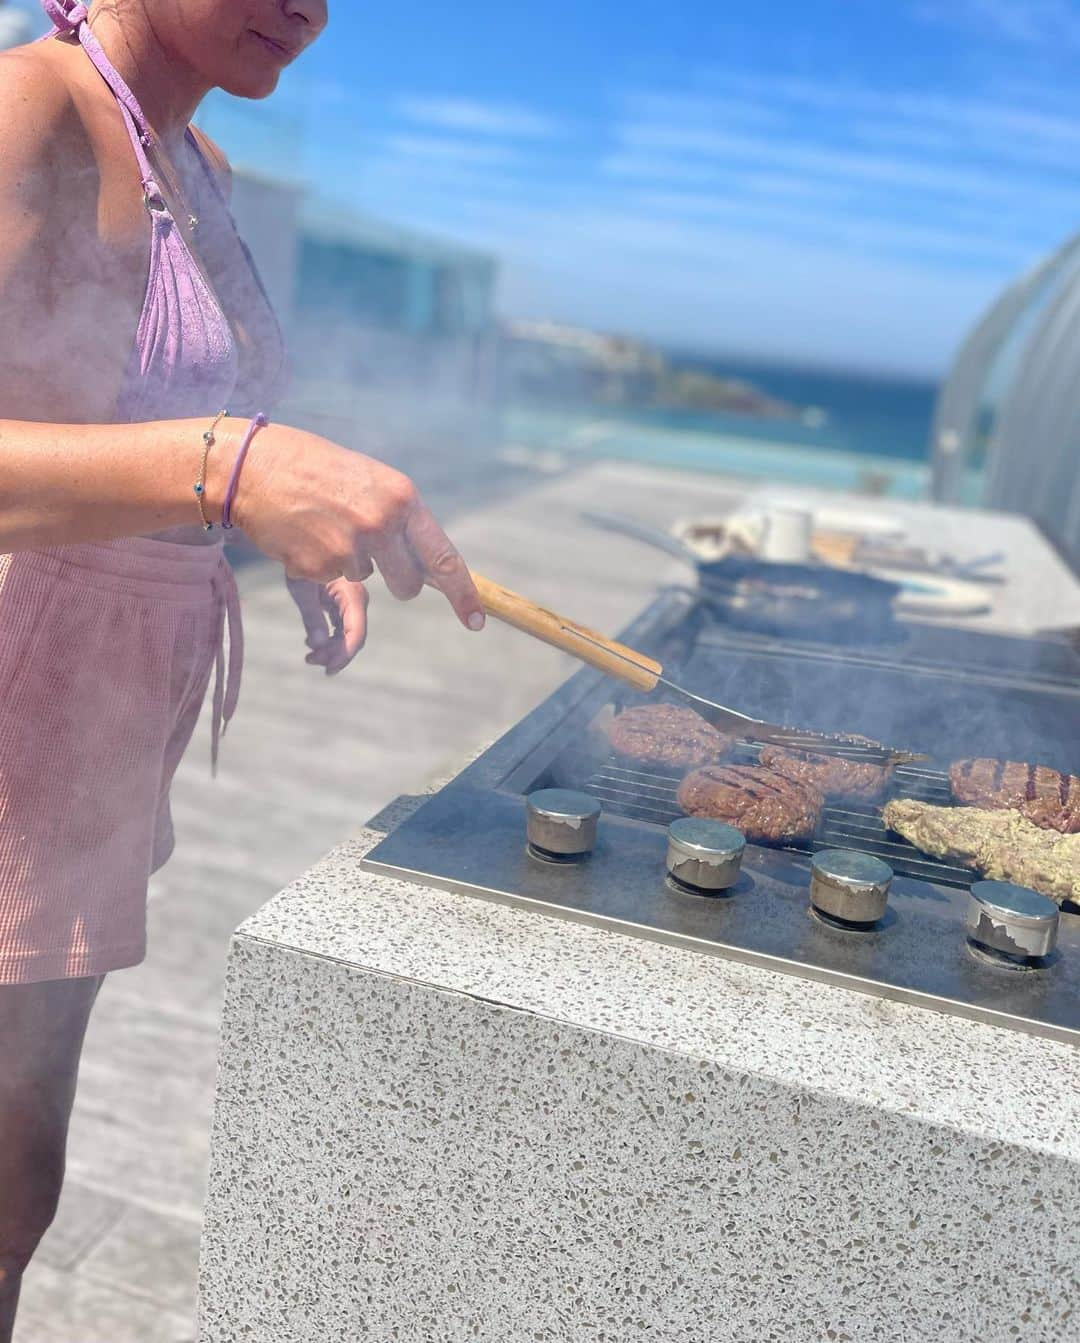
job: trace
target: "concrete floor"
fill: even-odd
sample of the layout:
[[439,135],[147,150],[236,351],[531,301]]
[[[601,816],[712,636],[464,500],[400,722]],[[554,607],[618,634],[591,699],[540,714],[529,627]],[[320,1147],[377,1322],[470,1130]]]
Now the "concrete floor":
[[[396,795],[416,791],[512,724],[574,669],[570,659],[493,623],[482,637],[462,631],[435,593],[403,606],[373,588],[370,644],[344,676],[331,680],[305,665],[302,628],[275,567],[259,563],[241,568],[248,651],[240,710],[225,740],[219,779],[211,783],[205,721],[179,772],[172,800],[179,842],[175,858],[151,886],[149,956],[143,965],[108,978],[90,1027],[70,1141],[69,1175],[60,1215],[27,1278],[16,1343],[177,1343],[193,1339],[195,1276],[213,1094],[219,1003],[230,932],[238,923]],[[730,481],[621,465],[599,465],[576,474],[502,482],[499,497],[471,510],[459,492],[449,529],[473,568],[600,629],[616,632],[652,597],[658,581],[682,572],[651,549],[583,525],[576,510],[589,506],[628,513],[665,526],[681,515],[726,513],[747,487]],[[1080,605],[1080,588],[1066,577],[1069,600]]]
[[[434,593],[405,606],[374,590],[369,645],[344,676],[329,680],[304,664],[303,631],[275,567],[256,563],[239,572],[248,638],[241,708],[223,744],[219,778],[211,782],[205,720],[179,772],[172,797],[179,849],[151,888],[148,961],[108,978],[90,1026],[70,1140],[68,1178],[60,1213],[27,1277],[16,1343],[176,1343],[193,1338],[195,1276],[213,1094],[219,1005],[229,934],[241,920],[394,797],[417,788],[514,722],[574,669],[570,660],[495,624],[480,637],[463,632]],[[614,633],[648,601],[666,561],[634,543],[589,530],[575,516],[585,502],[671,519],[701,503],[702,495],[692,478],[600,467],[573,477],[535,478],[535,487],[460,516],[449,530],[473,567]],[[712,483],[709,506],[726,507],[729,491]]]

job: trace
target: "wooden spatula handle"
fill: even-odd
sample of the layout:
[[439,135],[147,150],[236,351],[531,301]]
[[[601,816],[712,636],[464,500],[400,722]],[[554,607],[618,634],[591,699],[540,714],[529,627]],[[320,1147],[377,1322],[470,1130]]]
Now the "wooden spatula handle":
[[544,608],[474,572],[472,577],[487,612],[498,619],[603,671],[641,690],[648,691],[654,689],[663,670],[661,664],[592,630]]

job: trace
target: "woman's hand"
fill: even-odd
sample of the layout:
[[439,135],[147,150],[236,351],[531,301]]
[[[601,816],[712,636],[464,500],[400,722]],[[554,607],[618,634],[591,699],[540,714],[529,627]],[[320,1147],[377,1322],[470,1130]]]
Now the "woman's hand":
[[[233,508],[234,519],[257,548],[284,565],[288,578],[327,584],[342,578],[360,584],[378,568],[392,594],[403,601],[416,597],[426,583],[441,590],[467,628],[478,630],[484,625],[484,610],[464,561],[420,498],[412,481],[391,467],[305,431],[272,424],[257,434],[244,466]],[[208,498],[220,502],[241,429],[238,425],[220,434],[208,490]]]
[[306,633],[306,643],[310,651],[305,659],[308,664],[324,667],[327,675],[337,674],[348,665],[365,644],[367,631],[367,610],[369,595],[363,584],[340,579],[325,585],[307,580],[286,578],[286,585],[301,614]]

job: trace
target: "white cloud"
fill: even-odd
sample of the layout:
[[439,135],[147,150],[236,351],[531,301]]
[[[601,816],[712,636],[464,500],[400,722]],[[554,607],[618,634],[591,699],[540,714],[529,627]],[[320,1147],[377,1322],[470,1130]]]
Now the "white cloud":
[[518,106],[491,104],[462,98],[406,96],[397,100],[393,108],[404,120],[423,126],[469,133],[514,138],[542,138],[554,135],[558,130],[557,122],[548,117]]
[[[1062,97],[1061,91],[1042,84],[1014,84],[1003,86],[992,101],[984,97],[960,98],[931,93],[913,93],[791,78],[749,78],[737,72],[717,74],[721,86],[732,88],[741,100],[756,98],[768,106],[774,116],[787,105],[788,123],[798,130],[799,108],[836,114],[838,125],[869,117],[880,126],[912,126],[913,142],[920,129],[939,135],[962,135],[964,145],[970,148],[973,136],[986,147],[1023,152],[1035,146],[1058,147],[1073,150],[1080,145],[1080,99]],[[727,99],[717,99],[718,112],[713,125],[728,124],[722,111]],[[1021,143],[1013,145],[1008,137],[1024,137]]]
[[390,127],[369,133],[359,155],[357,190],[371,207],[412,227],[452,235],[501,256],[511,310],[638,330],[671,340],[754,350],[792,341],[787,352],[862,362],[879,354],[911,367],[938,367],[983,302],[1080,219],[1080,184],[1073,186],[1072,162],[1080,148],[1080,96],[995,85],[994,99],[971,87],[927,93],[783,78],[756,79],[734,70],[687,89],[633,89],[612,100],[612,115],[596,136],[560,153],[555,122],[526,109],[451,98],[401,98]]
[[[1080,189],[1074,183],[1073,165],[1080,150],[1080,99],[1074,108],[1059,95],[1041,102],[1015,91],[996,103],[978,96],[961,98],[932,93],[920,95],[831,83],[714,72],[712,99],[630,96],[621,105],[624,114],[613,129],[617,148],[599,164],[603,177],[660,193],[699,192],[728,198],[727,213],[750,209],[767,197],[791,202],[790,231],[794,234],[804,201],[835,212],[839,224],[867,217],[867,230],[887,249],[889,236],[881,221],[897,222],[896,244],[941,252],[946,234],[953,233],[957,255],[1003,258],[1063,236],[1080,221]],[[759,99],[779,124],[731,126],[723,115],[729,88],[746,123],[746,107]],[[782,211],[770,227],[783,232]]]
[[1023,44],[1044,46],[1064,43],[1070,46],[1080,46],[1080,18],[1070,0],[923,0],[915,9],[916,16],[929,21],[961,28],[976,35],[987,36]]
[[[1017,183],[1002,178],[1000,173],[950,165],[939,166],[915,157],[901,157],[824,147],[814,143],[801,143],[793,137],[775,138],[743,135],[686,126],[642,123],[625,126],[619,135],[624,145],[632,149],[777,166],[802,175],[822,174],[854,184],[911,188],[957,198],[974,194],[991,197],[1015,192]],[[1080,208],[1080,194],[1073,197]]]
[[930,268],[916,261],[863,256],[845,246],[816,244],[753,233],[741,227],[703,228],[620,210],[540,210],[478,198],[459,226],[475,243],[496,249],[503,258],[502,302],[506,310],[528,317],[551,317],[647,334],[672,344],[804,358],[861,366],[876,359],[915,371],[934,372],[946,363],[967,328],[1009,273],[1008,267],[975,274],[950,267]]
[[730,163],[691,162],[631,151],[613,154],[600,162],[599,171],[603,176],[636,184],[649,184],[685,188],[723,188],[726,200],[737,201],[743,196],[794,199],[815,198],[841,202],[851,200],[854,193],[849,186],[816,178],[742,168],[736,171]]
[[[1021,162],[1025,177],[953,151],[940,155],[904,151],[903,130],[914,125],[900,116],[900,149],[874,139],[894,124],[872,117],[841,126],[849,143],[838,145],[836,118],[792,118],[784,98],[880,110],[887,94],[787,81],[783,98],[774,97],[773,81],[766,81],[762,95],[772,109],[757,128],[749,92],[736,99],[746,129],[727,129],[719,116],[729,99],[636,92],[618,103],[623,116],[610,130],[617,147],[599,152],[591,165],[571,169],[555,158],[540,167],[497,141],[416,135],[389,135],[361,169],[365,190],[430,210],[457,227],[473,227],[478,217],[487,229],[514,210],[541,249],[550,246],[537,227],[541,218],[557,227],[569,212],[583,229],[586,219],[603,219],[603,232],[579,239],[582,264],[588,272],[587,247],[633,249],[651,265],[664,265],[666,254],[693,255],[706,267],[732,239],[757,242],[765,238],[893,263],[901,259],[942,276],[951,268],[1005,276],[1064,233],[1080,212],[1080,190],[1040,178]],[[937,97],[911,101],[910,111],[926,115],[913,129],[930,137],[934,117],[946,126],[953,104]],[[1060,117],[1049,128],[1062,137],[1076,128]],[[1017,108],[990,108],[984,109],[1005,121]],[[975,116],[983,110],[979,103],[957,103]]]
[[382,142],[383,149],[391,155],[407,159],[417,159],[452,164],[505,164],[513,161],[515,157],[514,151],[503,145],[477,142],[452,138],[403,134],[390,134]]
[[750,204],[724,196],[648,192],[639,197],[639,204],[651,211],[679,218],[710,218],[727,221],[729,227],[741,227],[756,234],[766,230],[785,236],[807,237],[859,252],[919,253],[970,260],[979,259],[1016,267],[1029,260],[1026,248],[1015,240],[990,237],[975,230],[959,230],[891,220],[869,219],[837,211],[810,210],[801,205],[795,214],[790,205],[763,202]]
[[708,96],[640,91],[627,94],[621,101],[627,113],[636,119],[666,121],[708,126],[720,123],[748,122],[760,125],[776,126],[784,122],[784,114],[767,98],[761,97],[759,89],[749,82],[745,86],[745,95]]

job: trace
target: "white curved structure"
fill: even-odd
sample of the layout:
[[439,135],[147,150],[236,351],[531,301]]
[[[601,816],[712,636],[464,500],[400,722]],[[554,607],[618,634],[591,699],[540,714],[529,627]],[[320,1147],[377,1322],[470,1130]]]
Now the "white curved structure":
[[932,436],[933,494],[941,501],[975,503],[1031,516],[1075,563],[1080,563],[1080,341],[1080,238],[1079,234],[1005,291],[979,322],[961,348],[938,402]]

